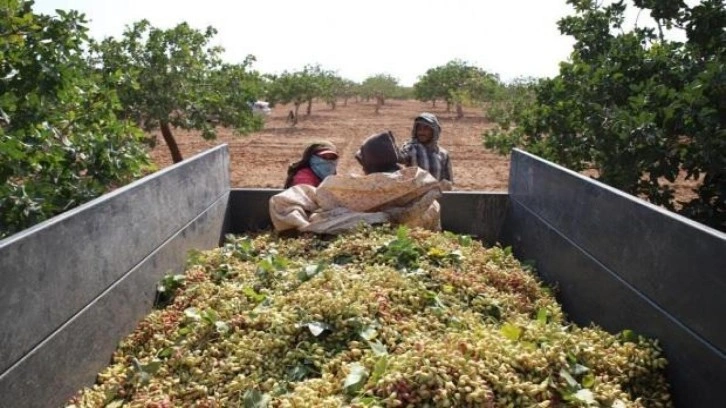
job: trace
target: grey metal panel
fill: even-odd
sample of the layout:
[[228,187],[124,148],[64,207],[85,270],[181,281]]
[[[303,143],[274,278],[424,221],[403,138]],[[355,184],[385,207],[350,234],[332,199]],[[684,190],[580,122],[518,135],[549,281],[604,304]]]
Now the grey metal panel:
[[[505,193],[461,192],[446,192],[440,199],[441,208],[442,228],[457,233],[473,235],[490,244],[496,243],[505,215],[509,196]],[[230,208],[231,218],[229,232],[239,234],[249,231],[258,231],[273,228],[269,217],[269,201],[270,197],[282,191],[281,189],[231,189]]]
[[717,231],[652,205],[585,177],[522,152],[515,152],[512,156],[510,191],[512,199],[524,205],[610,269],[722,351],[726,351],[726,266],[726,234]]
[[503,229],[502,242],[512,246],[520,259],[534,259],[540,274],[547,282],[558,285],[564,310],[579,324],[596,323],[611,331],[632,329],[641,334],[659,338],[670,362],[669,374],[679,406],[718,406],[721,400],[719,387],[726,382],[726,365],[723,344],[726,329],[724,287],[726,235],[641,201],[570,171],[520,151],[512,153],[510,176],[510,207]]
[[726,357],[720,352],[657,305],[572,241],[522,205],[512,201],[501,239],[514,247],[516,257],[522,260],[532,259],[536,261],[536,269],[543,280],[557,286],[557,297],[569,319],[585,327],[594,322],[613,334],[629,328],[640,334],[659,339],[669,363],[667,372],[676,407],[714,407],[723,405],[723,386],[726,382]]
[[184,269],[187,252],[191,249],[206,249],[218,246],[228,204],[228,194],[224,194],[206,210],[145,258],[136,260],[138,264],[54,333],[0,376],[0,407],[5,408],[60,406],[78,390],[95,382],[97,373],[107,366],[119,340],[131,332],[140,320],[149,313],[155,297],[156,284],[167,273],[181,273]]
[[508,193],[461,192],[456,191],[454,192],[445,192],[439,201],[441,206],[441,218],[442,228],[448,231],[475,236],[488,245],[496,244],[499,238],[502,225],[504,221],[508,204]]
[[142,258],[148,255],[167,239],[229,190],[228,153],[226,145],[209,151],[124,187],[4,240],[0,242],[0,361],[0,374],[133,267]]
[[272,225],[269,214],[269,198],[283,190],[280,189],[232,189],[230,192],[230,225],[227,233],[241,234],[248,232],[253,232],[271,229]]

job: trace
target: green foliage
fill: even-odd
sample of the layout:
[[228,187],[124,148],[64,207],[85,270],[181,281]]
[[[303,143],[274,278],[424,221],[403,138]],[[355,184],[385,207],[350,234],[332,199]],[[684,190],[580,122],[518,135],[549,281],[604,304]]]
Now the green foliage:
[[[636,1],[636,5],[649,10],[658,23],[658,29],[636,28],[626,33],[622,26],[625,5],[620,1],[604,7],[588,0],[570,0],[577,13],[559,22],[561,33],[573,36],[576,41],[569,61],[561,63],[559,76],[541,82],[535,86],[536,103],[515,113],[516,128],[498,129],[485,135],[485,145],[507,152],[513,146],[519,146],[577,171],[593,166],[598,171],[600,180],[634,195],[648,198],[652,202],[722,230],[726,230],[726,111],[726,33],[726,11],[722,1],[705,0],[691,8],[678,1]],[[682,170],[687,178],[701,181],[696,191],[699,197],[688,202],[675,202],[672,184]],[[688,36],[685,43],[663,40],[662,27],[683,28]]]
[[535,102],[535,96],[534,88],[537,81],[533,78],[518,78],[510,82],[493,88],[489,104],[486,109],[485,114],[488,119],[496,123],[505,130],[509,130],[513,123],[516,113],[528,108]]
[[365,79],[359,88],[361,96],[365,98],[376,98],[376,112],[377,114],[381,106],[385,104],[385,100],[388,99],[393,98],[401,93],[401,90],[398,84],[398,79],[395,78],[387,74],[378,74]]
[[[609,334],[593,325],[582,328],[566,320],[554,296],[502,248],[486,248],[477,240],[461,245],[463,237],[415,229],[407,230],[382,227],[360,229],[331,239],[321,248],[321,237],[310,234],[291,239],[268,232],[254,236],[248,246],[260,252],[255,258],[243,261],[223,247],[200,254],[205,263],[187,271],[187,280],[169,307],[152,312],[119,345],[111,365],[98,374],[98,383],[81,391],[71,402],[76,407],[97,407],[117,400],[133,406],[150,406],[170,401],[176,406],[200,405],[234,407],[348,407],[501,407],[572,406],[633,407],[656,400],[665,408],[673,405],[664,371],[667,364],[656,341],[632,334],[627,336]],[[461,264],[453,267],[420,255],[418,270],[403,273],[390,262],[381,262],[379,246],[386,242],[445,253],[462,252]],[[288,264],[270,281],[260,280],[257,261],[273,251]],[[301,283],[299,272],[352,252],[357,258],[353,263],[332,266]],[[217,265],[232,262],[231,278],[220,281],[213,275]]]
[[[109,38],[93,45],[93,62],[105,74],[126,73],[118,85],[124,116],[136,120],[147,130],[161,128],[166,137],[172,137],[169,126],[199,130],[205,139],[216,138],[215,125],[233,126],[242,133],[261,129],[262,119],[252,115],[250,104],[262,94],[263,78],[249,68],[255,58],[249,55],[242,64],[222,64],[220,57],[223,48],[209,46],[217,31],[212,26],[203,31],[194,29],[185,22],[166,30],[153,27],[146,19],[128,26],[121,39]],[[181,155],[174,151],[175,147],[170,145],[175,161],[181,160]]]
[[57,10],[57,18],[33,13],[32,2],[11,0],[0,5],[0,239],[76,206],[141,175],[149,160],[142,146],[140,130],[128,122],[117,118],[115,112],[120,106],[119,98],[113,87],[123,77],[118,72],[104,76],[88,67],[84,51],[88,40],[84,16],[74,11]]
[[393,240],[380,247],[377,252],[380,259],[384,263],[392,265],[399,269],[416,269],[419,265],[419,258],[424,254],[424,250],[418,246],[409,236],[409,230],[404,226],[400,226],[397,230],[396,239]]
[[339,88],[344,86],[342,81],[330,71],[323,70],[319,65],[307,65],[302,70],[294,72],[284,71],[280,76],[271,76],[272,82],[268,91],[268,98],[271,103],[275,104],[279,103],[286,104],[292,103],[295,108],[295,117],[297,117],[299,108],[303,103],[308,103],[307,114],[311,114],[312,101],[316,98],[323,98],[330,103],[335,100]]
[[435,101],[439,99],[444,100],[448,106],[456,105],[458,118],[463,116],[462,105],[485,102],[490,99],[498,86],[498,78],[494,75],[488,73],[482,69],[460,60],[452,60],[445,65],[429,69],[414,86],[414,94],[419,101]]

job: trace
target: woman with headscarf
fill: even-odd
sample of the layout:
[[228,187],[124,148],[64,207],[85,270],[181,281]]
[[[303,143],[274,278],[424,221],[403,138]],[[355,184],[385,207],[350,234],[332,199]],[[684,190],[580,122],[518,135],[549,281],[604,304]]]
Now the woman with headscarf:
[[446,150],[438,145],[439,139],[441,132],[441,127],[436,116],[430,113],[424,112],[417,116],[414,121],[411,140],[403,145],[401,149],[401,154],[400,163],[410,167],[418,167],[427,171],[438,180],[447,180],[453,183],[453,176],[452,167],[449,154]]
[[269,204],[270,216],[276,231],[295,230],[305,232],[335,234],[354,228],[361,222],[369,224],[394,223],[440,231],[440,207],[436,200],[444,190],[450,189],[450,182],[436,180],[430,173],[418,167],[400,168],[397,163],[398,151],[394,137],[390,132],[383,132],[367,137],[356,156],[366,175],[337,175],[326,178],[317,188],[305,185],[295,186],[271,197]]
[[286,180],[284,186],[286,188],[302,184],[317,187],[326,177],[336,174],[338,155],[335,146],[329,142],[317,142],[309,145],[305,149],[300,160],[292,164],[288,167]]

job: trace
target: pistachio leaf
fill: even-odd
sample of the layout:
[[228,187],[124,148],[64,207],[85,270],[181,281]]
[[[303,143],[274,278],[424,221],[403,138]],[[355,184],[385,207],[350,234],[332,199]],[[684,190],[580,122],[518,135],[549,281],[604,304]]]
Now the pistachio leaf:
[[624,329],[620,334],[621,339],[626,342],[636,342],[637,340],[637,336],[634,331],[633,331],[629,329]]
[[500,330],[503,335],[510,340],[515,341],[519,340],[522,333],[522,329],[515,325],[510,323],[506,323],[502,325]]
[[255,389],[251,389],[246,391],[243,397],[244,408],[267,408],[270,401],[270,397],[266,394],[264,394],[259,391]]
[[386,370],[388,366],[388,360],[387,356],[382,356],[377,360],[375,365],[373,371],[371,379],[374,384],[382,377]]
[[307,323],[307,326],[313,336],[317,337],[327,330],[329,331],[332,329],[331,326],[325,323],[321,322],[314,321],[314,322]]
[[580,401],[587,403],[588,405],[595,404],[597,403],[594,397],[594,394],[588,389],[580,389],[571,396]]
[[537,316],[536,318],[537,322],[543,325],[547,324],[548,318],[548,313],[546,309],[544,308],[539,308],[537,312]]
[[367,326],[361,331],[360,336],[365,340],[370,341],[376,338],[378,333],[377,332],[376,328],[373,326]]
[[309,280],[319,273],[324,270],[324,264],[313,264],[303,267],[302,270],[298,273],[298,277],[303,283]]
[[387,349],[385,345],[379,341],[371,342],[370,340],[368,343],[371,349],[376,356],[384,356],[388,354],[388,353]]
[[560,370],[559,374],[567,383],[571,388],[575,388],[576,389],[580,388],[580,385],[568,371],[563,368],[563,369]]
[[368,376],[368,372],[366,371],[365,367],[358,363],[353,363],[350,367],[350,372],[346,378],[343,385],[344,390],[350,395],[355,394],[363,387]]

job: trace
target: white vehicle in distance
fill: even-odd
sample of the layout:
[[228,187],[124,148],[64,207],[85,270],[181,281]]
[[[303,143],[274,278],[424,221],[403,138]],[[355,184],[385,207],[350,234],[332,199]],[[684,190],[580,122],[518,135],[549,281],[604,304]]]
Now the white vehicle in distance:
[[262,115],[267,116],[271,114],[272,110],[269,106],[269,103],[264,101],[255,101],[254,103],[250,103],[253,114]]

